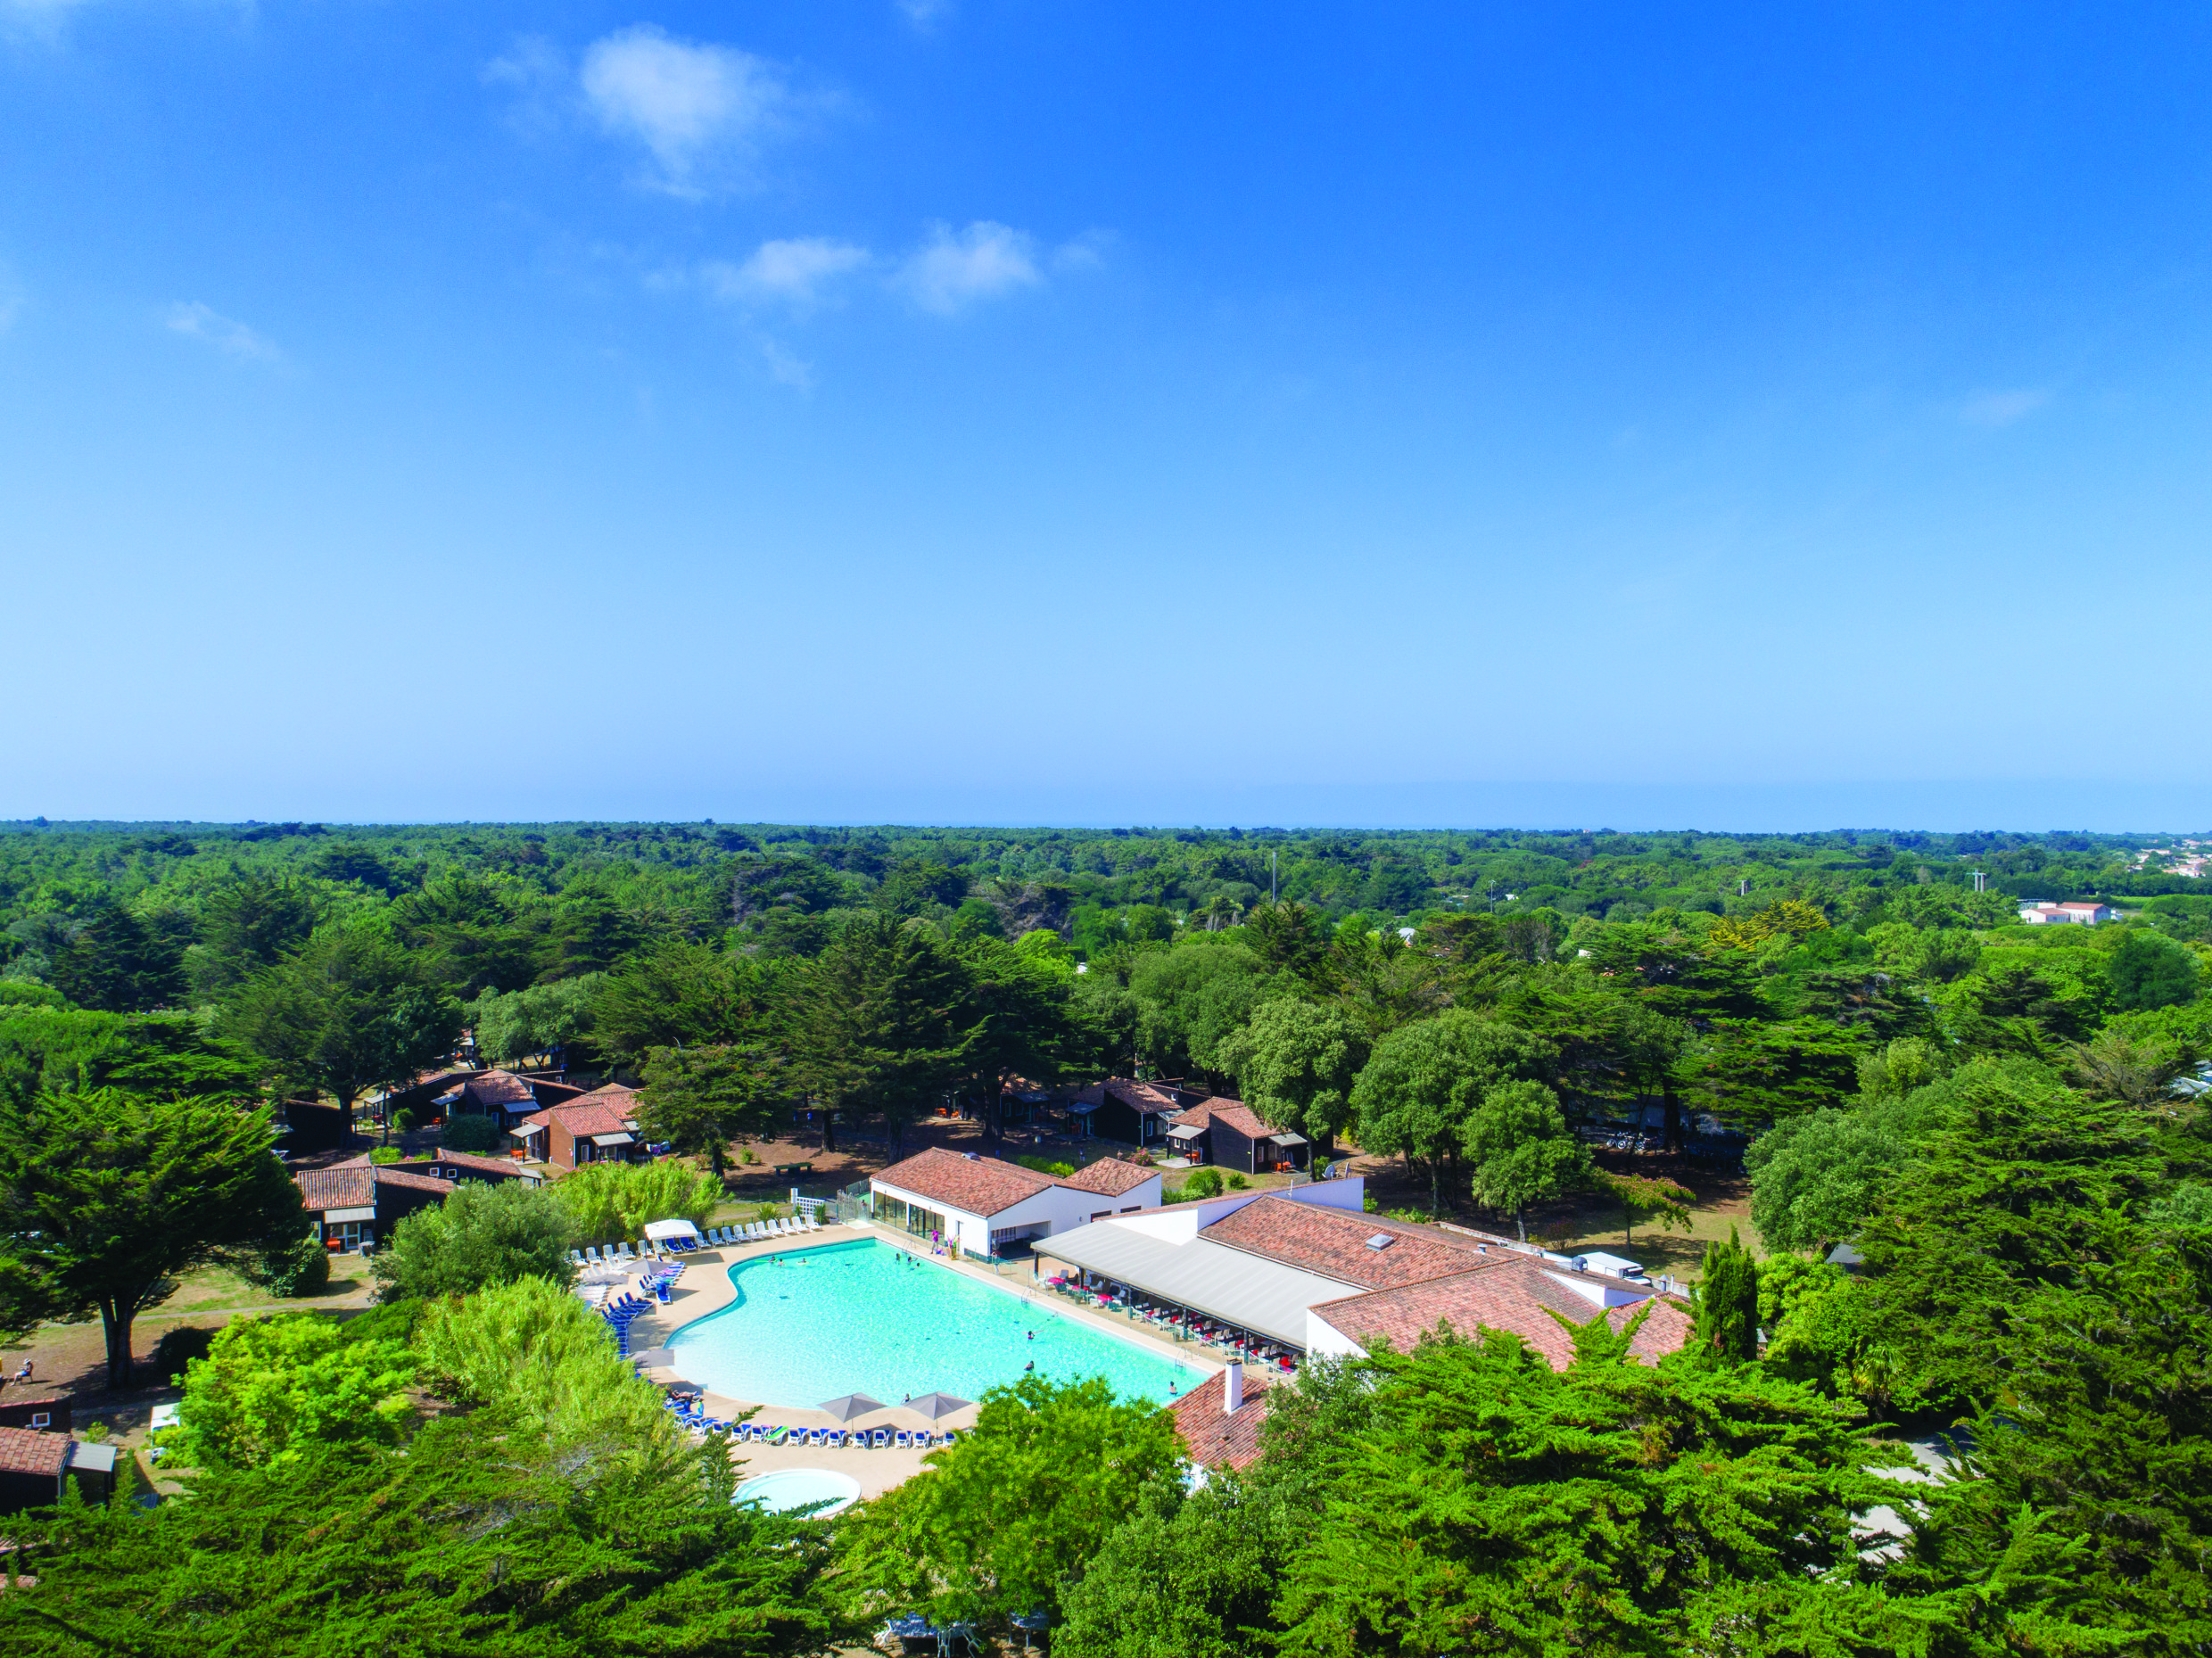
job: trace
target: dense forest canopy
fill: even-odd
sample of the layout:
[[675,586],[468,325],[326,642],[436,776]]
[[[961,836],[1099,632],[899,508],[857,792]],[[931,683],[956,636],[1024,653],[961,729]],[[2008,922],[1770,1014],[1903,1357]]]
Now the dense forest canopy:
[[[581,976],[659,937],[721,938],[735,931],[752,946],[811,954],[838,910],[876,907],[1005,936],[1050,926],[1085,953],[1117,942],[1233,924],[1272,894],[1372,928],[1466,911],[1629,921],[1662,910],[1755,913],[1780,896],[1805,897],[1857,925],[1971,891],[1977,871],[1993,893],[2026,900],[2191,895],[2202,881],[2164,871],[2158,837],[1995,832],[1952,835],[1861,831],[1768,836],[1591,831],[1291,831],[1273,829],[961,829],[697,824],[540,824],[392,826],[49,823],[0,823],[0,974],[62,984],[77,972],[89,1005],[153,1004],[277,948],[303,924],[386,906],[411,941],[461,951],[494,922],[516,936],[466,975],[468,994]],[[2212,904],[2147,905],[2199,922]]]

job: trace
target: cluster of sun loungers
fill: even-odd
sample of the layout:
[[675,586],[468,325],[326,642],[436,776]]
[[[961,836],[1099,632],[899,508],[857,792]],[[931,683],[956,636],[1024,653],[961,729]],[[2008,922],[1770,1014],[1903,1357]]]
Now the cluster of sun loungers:
[[711,1228],[706,1235],[710,1247],[728,1247],[749,1242],[804,1235],[822,1230],[820,1222],[810,1215],[799,1214],[789,1218],[752,1223],[745,1225]]
[[810,1448],[936,1448],[955,1445],[961,1437],[959,1431],[950,1429],[936,1433],[927,1430],[794,1428],[787,1426],[742,1422],[733,1431],[739,1442],[755,1442],[775,1446],[801,1446]]
[[805,1235],[822,1231],[821,1224],[811,1216],[800,1215],[788,1218],[706,1229],[700,1242],[684,1239],[633,1243],[623,1241],[569,1250],[569,1260],[575,1266],[618,1265],[652,1260],[664,1260],[704,1248],[721,1248]]

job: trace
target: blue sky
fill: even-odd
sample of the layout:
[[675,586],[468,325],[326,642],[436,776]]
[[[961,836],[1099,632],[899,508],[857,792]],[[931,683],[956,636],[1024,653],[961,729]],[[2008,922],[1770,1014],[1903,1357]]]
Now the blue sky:
[[0,815],[361,819],[597,817],[2203,828],[2212,813],[2194,652],[2211,521],[2212,17],[2191,6],[1185,7],[990,0],[430,6],[408,0],[0,0],[0,540],[10,600]]

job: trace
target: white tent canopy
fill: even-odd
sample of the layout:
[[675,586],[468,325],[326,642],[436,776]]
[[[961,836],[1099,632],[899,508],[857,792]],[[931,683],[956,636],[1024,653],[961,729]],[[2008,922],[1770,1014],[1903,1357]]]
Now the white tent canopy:
[[643,1230],[647,1239],[660,1241],[677,1239],[699,1240],[700,1235],[696,1225],[681,1217],[649,1222]]

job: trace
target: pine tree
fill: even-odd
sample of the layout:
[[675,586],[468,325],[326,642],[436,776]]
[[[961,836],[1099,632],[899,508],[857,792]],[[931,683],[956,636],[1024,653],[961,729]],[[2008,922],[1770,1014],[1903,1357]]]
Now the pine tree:
[[1696,1298],[1696,1345],[1715,1363],[1737,1363],[1756,1358],[1758,1351],[1758,1297],[1756,1263],[1750,1251],[1741,1242],[1733,1225],[1727,1243],[1707,1242]]

